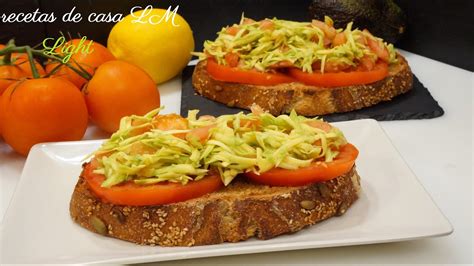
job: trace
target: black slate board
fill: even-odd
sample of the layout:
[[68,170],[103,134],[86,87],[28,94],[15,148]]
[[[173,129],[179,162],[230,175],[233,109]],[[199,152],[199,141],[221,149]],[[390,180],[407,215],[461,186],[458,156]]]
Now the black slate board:
[[[396,120],[421,119],[435,118],[443,115],[444,112],[437,102],[431,95],[427,88],[414,76],[413,89],[407,93],[396,97],[390,101],[377,104],[377,105],[359,110],[344,113],[340,113],[321,116],[324,119],[331,122],[370,118],[381,121]],[[218,103],[196,94],[192,85],[192,74],[195,67],[189,66],[183,72],[182,79],[181,115],[186,116],[188,111],[194,109],[199,109],[201,114],[213,115],[232,114],[242,111],[247,112],[249,111],[238,108],[231,108],[224,104]]]

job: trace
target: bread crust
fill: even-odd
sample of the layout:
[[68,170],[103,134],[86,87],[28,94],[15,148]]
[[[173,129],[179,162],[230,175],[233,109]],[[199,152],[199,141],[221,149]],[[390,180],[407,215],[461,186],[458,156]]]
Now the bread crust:
[[227,105],[231,107],[239,107],[248,110],[254,103],[275,115],[287,113],[294,109],[299,115],[312,116],[352,111],[377,104],[384,101],[388,101],[398,95],[408,92],[412,88],[413,80],[413,75],[407,61],[402,55],[398,54],[398,63],[390,67],[389,76],[382,80],[369,84],[330,88],[311,86],[296,82],[269,86],[233,83],[215,80],[209,75],[206,69],[206,61],[202,61],[197,64],[194,70],[192,81],[195,91],[199,94],[210,99]]
[[90,191],[88,186],[81,174],[72,196],[70,204],[70,213],[73,220],[82,227],[97,233],[143,245],[178,246],[190,246],[242,241],[255,236],[259,239],[268,239],[282,234],[296,232],[305,227],[334,216],[342,215],[357,200],[360,189],[359,177],[354,167],[351,171],[332,180],[299,187],[272,187],[251,183],[239,177],[222,190],[205,195],[201,197],[178,203],[144,207],[120,206],[104,202],[99,199]]

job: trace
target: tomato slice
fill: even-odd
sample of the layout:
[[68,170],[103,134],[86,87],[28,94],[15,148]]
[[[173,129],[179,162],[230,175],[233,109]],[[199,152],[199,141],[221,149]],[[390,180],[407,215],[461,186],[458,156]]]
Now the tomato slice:
[[188,133],[186,134],[184,138],[189,137],[193,137],[197,138],[203,145],[206,142],[209,137],[210,133],[209,134],[210,129],[214,128],[216,126],[214,125],[208,125],[210,126],[199,127],[192,130]]
[[322,163],[317,162],[307,167],[295,170],[291,170],[279,168],[274,168],[259,175],[252,172],[249,172],[245,174],[249,179],[255,182],[267,185],[276,186],[301,186],[316,182],[327,181],[349,172],[354,165],[358,154],[358,149],[349,143],[341,147],[340,152],[336,158],[331,162]]
[[101,183],[105,180],[105,176],[93,173],[94,168],[92,163],[88,163],[85,167],[82,175],[88,183],[89,187],[97,196],[105,201],[118,205],[141,206],[156,205],[165,204],[183,201],[201,196],[205,194],[213,192],[220,189],[223,185],[221,178],[217,175],[210,175],[198,181],[191,181],[185,185],[170,182],[143,186],[130,182],[108,188],[101,187]]
[[232,67],[220,65],[213,59],[207,59],[207,70],[210,75],[216,80],[228,82],[248,84],[259,85],[275,85],[283,83],[290,83],[295,81],[293,78],[287,75],[279,73],[273,73],[261,72],[254,70],[243,70],[236,67]]
[[297,80],[305,84],[309,85],[325,87],[335,87],[356,85],[360,85],[372,83],[383,79],[388,76],[388,65],[383,62],[378,62],[372,70],[368,71],[354,71],[348,72],[326,73],[308,73],[304,72],[300,69],[294,68],[289,69],[289,74]]

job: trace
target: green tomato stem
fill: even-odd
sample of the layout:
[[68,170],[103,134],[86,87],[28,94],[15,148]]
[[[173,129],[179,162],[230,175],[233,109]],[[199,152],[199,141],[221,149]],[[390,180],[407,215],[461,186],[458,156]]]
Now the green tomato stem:
[[11,65],[11,57],[12,53],[11,50],[14,46],[15,48],[14,39],[10,39],[7,44],[6,46],[2,51],[6,52],[3,58],[3,65]]
[[64,63],[62,58],[58,56],[48,55],[44,54],[44,51],[31,48],[30,46],[15,46],[14,41],[10,40],[6,47],[4,49],[0,49],[0,56],[4,56],[3,61],[4,64],[11,64],[11,54],[15,52],[20,53],[24,53],[28,54],[29,59],[32,69],[33,76],[36,78],[35,74],[35,70],[38,77],[39,77],[36,67],[33,60],[33,56],[35,56],[51,60],[67,66],[69,68],[82,77],[87,80],[90,80],[93,76],[83,69],[79,69],[73,66],[69,63]]
[[26,52],[28,56],[28,58],[32,72],[33,78],[37,79],[41,77],[40,76],[36,67],[35,62],[33,56],[31,46],[30,48],[29,46],[25,48]]
[[42,50],[35,50],[33,49],[32,51],[33,55],[40,57],[46,58],[60,63],[65,65],[82,77],[87,80],[89,80],[93,77],[87,71],[83,71],[73,66],[69,63],[63,63],[62,58],[57,56],[49,55],[44,54]]
[[11,65],[11,53],[6,53],[2,60],[3,60],[3,64],[1,65]]

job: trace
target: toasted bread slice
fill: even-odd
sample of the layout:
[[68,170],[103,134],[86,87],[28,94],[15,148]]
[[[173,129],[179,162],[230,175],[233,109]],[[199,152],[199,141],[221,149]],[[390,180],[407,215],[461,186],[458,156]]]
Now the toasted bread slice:
[[207,73],[205,61],[199,62],[195,68],[192,78],[192,82],[196,92],[212,100],[223,103],[231,107],[235,106],[249,110],[254,103],[275,115],[287,113],[294,109],[299,115],[312,116],[351,111],[374,105],[383,101],[387,101],[412,89],[413,75],[406,60],[402,55],[398,54],[398,64],[389,67],[389,76],[384,79],[371,84],[329,88],[310,86],[300,83],[290,83],[267,86],[233,83],[215,80]]
[[336,215],[343,215],[358,197],[360,187],[358,174],[354,168],[346,174],[329,181],[298,187],[272,187],[251,183],[239,177],[222,190],[197,198],[178,203],[155,206],[136,207],[130,206],[120,206],[104,202],[99,199],[90,191],[84,178],[80,177],[73,193],[70,205],[70,213],[73,220],[86,229],[112,237],[144,245],[177,246],[188,246],[214,244],[225,242],[235,242],[248,239],[254,236],[260,239],[268,239],[279,235],[298,231],[308,226]]

